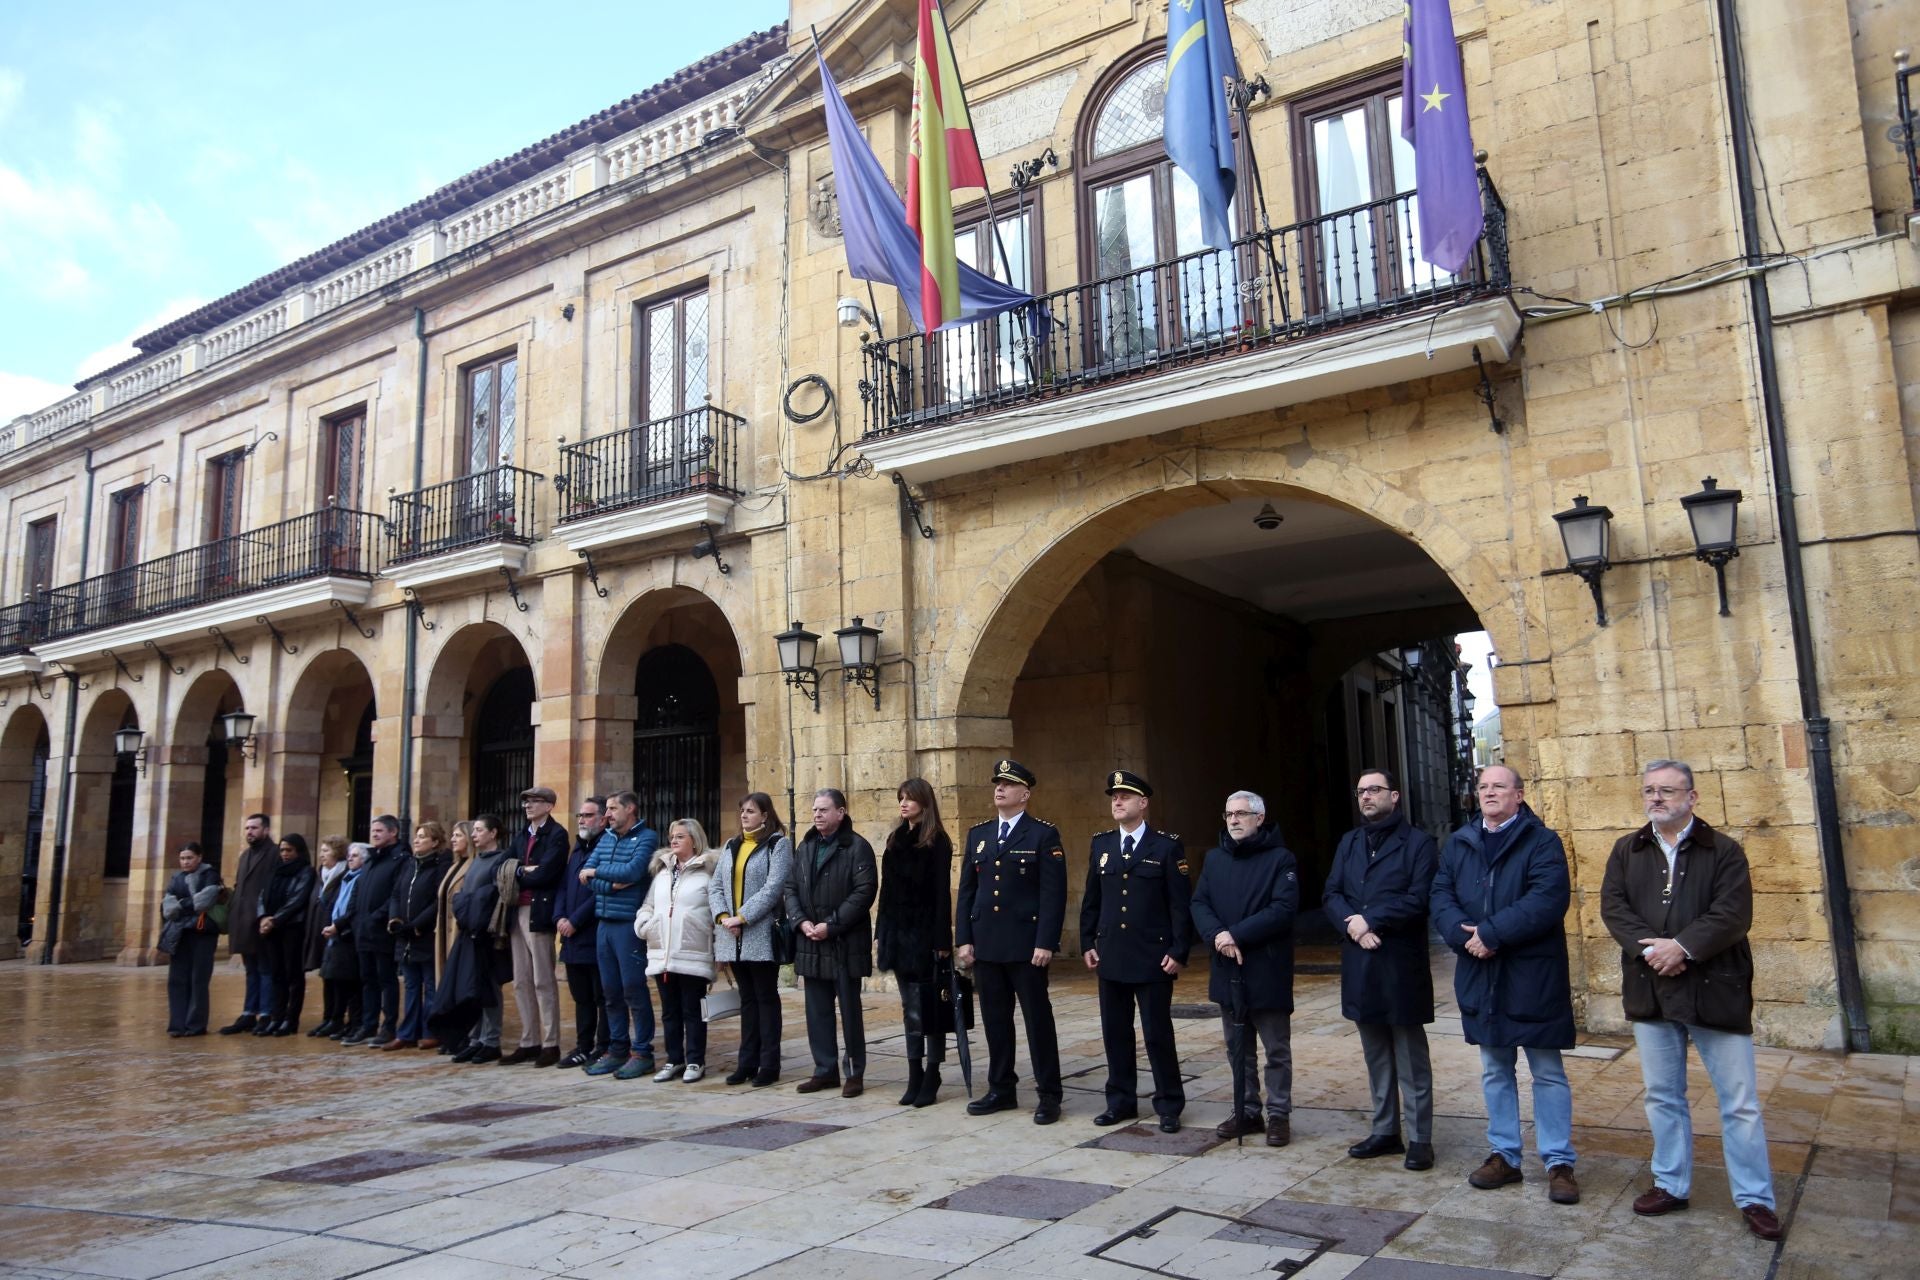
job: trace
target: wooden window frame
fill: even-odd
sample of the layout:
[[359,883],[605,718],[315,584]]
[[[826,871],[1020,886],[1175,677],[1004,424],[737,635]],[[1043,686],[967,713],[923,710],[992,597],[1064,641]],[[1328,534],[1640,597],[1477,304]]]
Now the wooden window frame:
[[[499,373],[510,361],[515,365],[515,392],[516,398],[521,384],[518,366],[521,354],[517,344],[460,366],[458,474],[462,477],[477,474],[472,468],[473,452],[474,380],[480,372],[491,369],[495,374],[491,386],[493,409],[493,447],[489,453],[489,465],[482,470],[490,472],[510,462],[500,456],[499,441],[500,401],[499,394]],[[513,449],[519,448],[521,435],[518,408],[516,403]]]
[[117,571],[131,568],[140,562],[140,548],[145,495],[149,486],[143,481],[122,488],[109,495],[110,508],[107,552],[105,559],[107,571]]
[[[203,542],[210,543],[241,532],[244,522],[245,466],[249,450],[245,446],[224,451],[206,458],[204,473],[206,486],[202,526]],[[235,522],[232,528],[223,528],[223,511],[231,510]]]
[[[1313,121],[1379,98],[1379,114],[1386,115],[1386,99],[1401,88],[1401,74],[1398,66],[1373,71],[1345,82],[1292,100],[1289,104],[1289,143],[1296,160],[1294,165],[1295,207],[1302,211],[1303,222],[1337,211],[1319,208],[1318,155],[1312,140]],[[1397,125],[1391,120],[1385,121],[1385,132],[1376,136],[1369,121],[1370,171],[1375,189],[1393,185],[1391,139]],[[1386,147],[1372,145],[1384,139]]]
[[[23,574],[22,595],[53,587],[58,565],[58,540],[59,518],[57,513],[42,516],[28,521],[25,526],[26,554],[23,558]],[[36,554],[40,549],[42,528],[47,531],[44,537],[46,552],[44,556]],[[39,581],[36,570],[44,570],[46,581]]]
[[713,301],[715,295],[709,280],[701,280],[634,302],[633,350],[633,368],[635,372],[630,405],[630,426],[637,427],[651,421],[674,417],[702,406],[684,405],[684,377],[675,378],[673,394],[675,404],[680,406],[671,412],[653,417],[647,416],[647,394],[652,370],[648,342],[648,316],[654,309],[668,305],[674,306],[677,360],[685,358],[685,303],[694,296],[705,295],[708,301],[707,322],[708,366],[707,379],[708,395],[703,404],[713,403],[715,338]]
[[[366,444],[368,405],[362,404],[324,416],[321,420],[323,450],[320,466],[318,502],[323,506],[331,499],[338,506],[357,509],[361,501],[360,490],[365,482]],[[357,422],[358,435],[354,443],[355,492],[345,497],[339,493],[338,457],[339,453],[339,434],[342,428]]]

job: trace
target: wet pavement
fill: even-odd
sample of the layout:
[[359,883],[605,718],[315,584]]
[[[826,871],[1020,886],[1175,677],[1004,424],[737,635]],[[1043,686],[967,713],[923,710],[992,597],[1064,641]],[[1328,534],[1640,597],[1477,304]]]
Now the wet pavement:
[[[1589,1036],[1566,1062],[1574,1089],[1581,1203],[1553,1206],[1530,1151],[1523,1185],[1482,1193],[1464,1182],[1485,1154],[1477,1059],[1448,1008],[1430,1032],[1436,1077],[1438,1167],[1414,1174],[1393,1159],[1350,1161],[1344,1148],[1365,1134],[1366,1082],[1357,1040],[1338,1012],[1337,978],[1301,976],[1294,1024],[1295,1106],[1290,1147],[1218,1142],[1210,1129],[1230,1113],[1232,1088],[1216,1020],[1177,1023],[1189,1099],[1182,1133],[1094,1128],[1104,1074],[1094,993],[1084,974],[1056,965],[1054,991],[1068,1095],[1061,1123],[1037,1128],[1024,1110],[970,1119],[952,1061],[939,1105],[921,1110],[895,1105],[905,1074],[896,997],[876,991],[865,999],[871,1053],[865,1097],[794,1093],[808,1062],[798,992],[785,992],[787,1076],[774,1088],[725,1087],[735,1034],[731,1021],[715,1024],[706,1079],[696,1084],[590,1079],[573,1070],[457,1066],[431,1052],[372,1052],[308,1038],[166,1037],[164,970],[0,963],[0,1275],[57,1277],[635,1276],[911,1280],[921,1277],[1308,1277],[1312,1280],[1473,1280],[1477,1277],[1913,1277],[1920,1267],[1920,1058],[1759,1051],[1759,1073],[1786,1242],[1778,1248],[1751,1237],[1728,1199],[1712,1095],[1695,1060],[1696,1173],[1690,1212],[1637,1219],[1630,1201],[1649,1185],[1639,1069],[1630,1040]],[[217,1021],[238,1008],[241,977],[223,966],[213,988]],[[1204,984],[1187,978],[1175,999],[1199,1000]]]

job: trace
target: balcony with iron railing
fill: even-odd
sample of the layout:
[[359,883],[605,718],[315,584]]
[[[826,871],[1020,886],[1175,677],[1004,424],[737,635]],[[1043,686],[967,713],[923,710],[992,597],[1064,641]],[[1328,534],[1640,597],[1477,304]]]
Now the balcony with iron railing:
[[547,477],[521,467],[504,465],[391,497],[388,530],[392,545],[385,575],[404,587],[417,587],[482,574],[521,570],[536,534],[539,496]]
[[1908,54],[1903,50],[1896,58],[1895,83],[1897,118],[1888,133],[1901,149],[1911,193],[1914,213],[1920,216],[1920,116],[1916,116],[1915,97],[1915,80],[1920,74],[1920,68],[1911,64]]
[[366,601],[378,561],[381,519],[372,513],[330,506],[318,511],[36,593],[20,623],[22,640],[40,659],[61,660],[103,649],[201,633],[207,628],[242,624],[259,617],[283,618],[342,604],[352,607]]
[[1506,360],[1517,342],[1521,318],[1509,298],[1506,208],[1483,167],[1480,176],[1486,233],[1462,273],[1452,276],[1420,259],[1417,242],[1417,193],[1407,192],[1289,226],[1243,235],[1227,250],[1205,250],[1054,291],[1018,311],[927,335],[913,334],[865,345],[861,391],[864,407],[863,453],[877,468],[926,481],[1237,415]]
[[584,551],[720,522],[743,487],[739,472],[739,450],[745,419],[709,405],[561,447],[561,474],[554,479],[561,507],[556,535],[572,550]]
[[22,658],[30,659],[32,645],[45,635],[45,604],[31,594],[27,599],[0,609],[0,673],[12,674],[4,670],[10,659],[17,665]]

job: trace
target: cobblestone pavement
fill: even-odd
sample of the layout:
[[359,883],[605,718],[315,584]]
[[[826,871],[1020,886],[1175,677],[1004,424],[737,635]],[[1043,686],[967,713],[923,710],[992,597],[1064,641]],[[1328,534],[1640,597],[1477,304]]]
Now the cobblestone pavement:
[[[807,1062],[798,993],[786,992],[786,1079],[771,1089],[725,1087],[734,1029],[716,1027],[707,1080],[694,1085],[588,1079],[578,1071],[456,1066],[429,1052],[371,1052],[301,1037],[167,1039],[163,970],[0,964],[0,1271],[10,1275],[143,1277],[600,1276],[864,1278],[1305,1276],[1318,1280],[1472,1280],[1476,1277],[1913,1277],[1920,1263],[1920,1059],[1761,1051],[1759,1069],[1786,1243],[1779,1249],[1752,1238],[1728,1200],[1712,1099],[1696,1060],[1697,1171],[1689,1213],[1638,1220],[1629,1203],[1649,1182],[1639,1068],[1629,1040],[1589,1037],[1571,1057],[1582,1202],[1554,1206],[1530,1151],[1524,1185],[1476,1192],[1464,1176],[1485,1157],[1476,1059],[1447,1008],[1433,1029],[1439,1167],[1424,1174],[1343,1154],[1366,1131],[1362,1057],[1330,976],[1301,976],[1294,1028],[1295,1105],[1291,1146],[1217,1144],[1210,1131],[1232,1108],[1217,1020],[1178,1024],[1189,1100],[1182,1134],[1094,1128],[1104,1074],[1094,995],[1084,975],[1056,965],[1056,1005],[1069,1088],[1062,1122],[1037,1128],[1027,1110],[971,1119],[951,1060],[940,1104],[922,1111],[895,1105],[905,1073],[895,996],[879,991],[865,998],[872,1053],[864,1098],[795,1094]],[[240,977],[223,967],[214,984],[220,1020],[238,1007]],[[1205,990],[1189,976],[1176,1000]]]

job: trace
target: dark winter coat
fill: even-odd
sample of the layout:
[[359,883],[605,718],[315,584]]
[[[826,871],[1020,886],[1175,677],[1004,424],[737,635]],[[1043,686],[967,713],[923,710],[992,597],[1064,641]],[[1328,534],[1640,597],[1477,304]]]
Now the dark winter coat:
[[[1236,968],[1243,986],[1248,1010],[1293,1010],[1294,943],[1293,929],[1299,898],[1295,856],[1285,848],[1278,830],[1268,823],[1240,842],[1223,830],[1216,848],[1206,857],[1191,899],[1191,913],[1197,940],[1211,952],[1209,998],[1225,1007],[1231,1006]],[[1229,932],[1243,955],[1238,966],[1214,949],[1214,940],[1221,931]]]
[[[1429,899],[1439,854],[1433,837],[1398,813],[1379,835],[1377,850],[1370,847],[1366,826],[1350,831],[1339,844],[1323,894],[1324,911],[1341,937],[1342,1016],[1354,1022],[1418,1026],[1434,1020],[1434,1001],[1429,954]],[[1359,914],[1380,940],[1380,946],[1370,952],[1347,935],[1346,918]]]
[[[1665,903],[1667,864],[1650,825],[1620,839],[1611,851],[1602,887],[1602,920],[1622,949],[1622,1002],[1629,1020],[1663,1020],[1752,1035],[1753,958],[1748,937],[1752,919],[1752,888],[1748,861],[1740,843],[1697,818],[1676,851],[1671,902]],[[1682,973],[1670,978],[1657,975],[1641,956],[1643,938],[1671,938],[1690,956]]]
[[308,913],[306,922],[303,966],[306,971],[315,971],[321,968],[329,940],[322,931],[330,921],[346,872],[343,868],[329,880],[318,872],[312,906]]
[[530,909],[527,926],[532,933],[554,933],[554,900],[567,864],[571,845],[566,830],[549,817],[534,837],[532,851],[528,851],[528,834],[522,831],[510,842],[518,865],[516,879],[523,897],[527,897]]
[[[1483,819],[1477,817],[1447,837],[1431,893],[1432,921],[1446,944],[1456,952],[1455,993],[1467,1042],[1496,1047],[1572,1048],[1576,1040],[1564,922],[1571,898],[1567,859],[1560,839],[1523,803],[1508,839],[1489,858]],[[1477,925],[1480,941],[1494,953],[1482,960],[1466,954],[1466,924]]]
[[410,854],[397,874],[387,908],[387,927],[394,940],[396,960],[404,963],[431,964],[437,959],[434,940],[438,905],[438,885],[452,864],[452,853],[442,850],[426,858]]
[[913,827],[903,823],[890,833],[881,858],[876,931],[878,969],[892,972],[899,982],[931,982],[936,976],[936,953],[953,950],[952,891],[952,842],[943,830],[936,832],[928,848],[916,847]]
[[310,863],[303,859],[290,862],[282,861],[275,867],[260,896],[259,913],[261,920],[272,918],[274,935],[280,935],[286,930],[303,931],[317,876]]
[[394,885],[405,863],[412,861],[410,853],[396,844],[372,849],[362,869],[352,901],[352,928],[354,944],[359,951],[376,951],[393,946],[393,938],[387,927],[389,906]]
[[229,901],[229,950],[234,955],[251,956],[257,953],[261,936],[258,929],[260,897],[279,862],[278,843],[269,837],[251,843],[241,852]]
[[590,887],[580,883],[579,876],[600,837],[596,836],[591,840],[577,842],[566,863],[564,875],[554,894],[552,914],[555,921],[566,919],[574,931],[572,935],[560,938],[559,959],[562,964],[596,964],[597,917],[595,910],[595,895]]
[[[853,830],[852,822],[843,822],[833,835],[823,838],[812,828],[794,851],[792,874],[785,890],[786,912],[795,925],[795,970],[798,977],[833,979],[843,974],[864,977],[872,973],[872,936],[870,913],[876,898],[878,870],[872,845]],[[816,943],[797,930],[802,921],[828,925],[828,937]]]
[[513,977],[511,952],[503,936],[497,936],[493,930],[493,919],[500,900],[499,882],[502,864],[512,860],[513,855],[509,850],[501,848],[474,855],[467,873],[452,898],[451,907],[457,931],[456,946],[449,948],[447,962],[449,970],[453,969],[455,949],[460,941],[470,942],[470,962],[478,966],[477,972],[489,974],[496,985],[510,981]]

